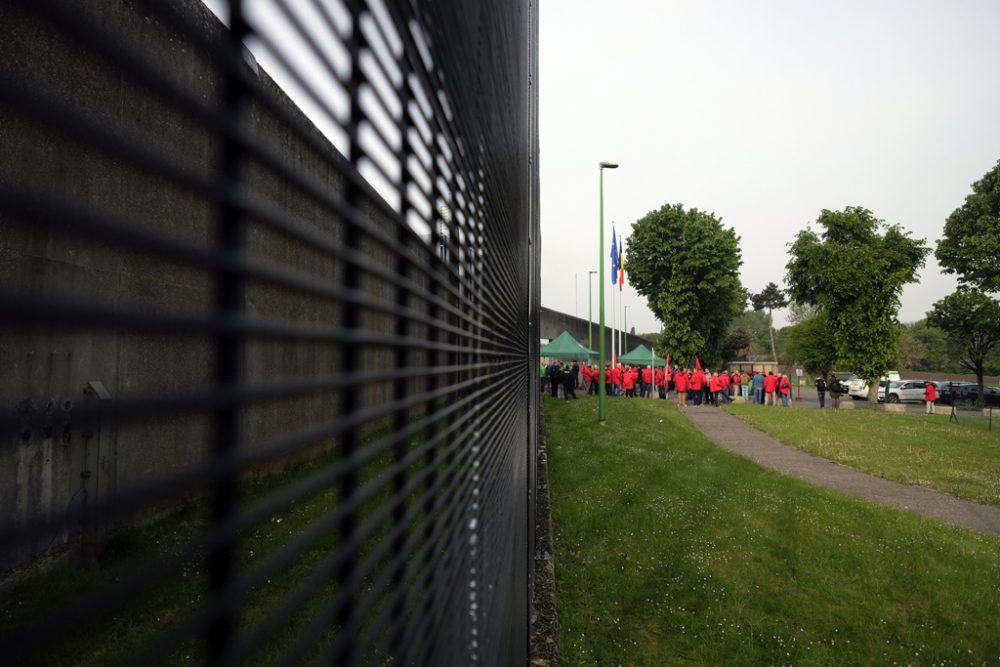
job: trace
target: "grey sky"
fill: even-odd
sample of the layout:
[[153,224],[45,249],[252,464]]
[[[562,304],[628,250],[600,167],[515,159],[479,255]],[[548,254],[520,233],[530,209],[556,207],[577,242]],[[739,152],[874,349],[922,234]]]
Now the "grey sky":
[[[588,0],[547,0],[540,3],[540,106],[543,305],[587,318],[587,271],[598,268],[598,161],[617,160],[622,166],[605,174],[606,253],[612,219],[626,240],[632,223],[661,204],[678,202],[717,214],[742,237],[744,286],[758,292],[769,280],[782,284],[788,242],[823,210],[861,205],[934,245],[948,216],[1000,157],[1000,0],[840,0],[836,2],[703,0],[606,3]],[[954,278],[941,275],[932,256],[916,284],[904,290],[901,320],[919,320],[933,302],[954,289]],[[643,297],[626,286],[623,303],[630,306],[628,320],[639,331],[660,330]]]

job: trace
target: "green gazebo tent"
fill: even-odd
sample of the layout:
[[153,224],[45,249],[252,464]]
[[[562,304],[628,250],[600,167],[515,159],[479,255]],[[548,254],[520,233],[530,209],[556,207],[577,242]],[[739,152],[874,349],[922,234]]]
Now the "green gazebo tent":
[[557,359],[570,359],[579,360],[596,359],[598,353],[588,349],[576,340],[568,331],[564,331],[556,338],[549,343],[541,347],[539,351],[541,357],[545,357]]
[[655,355],[647,348],[641,344],[628,353],[619,357],[618,360],[621,363],[634,366],[640,366],[644,367],[650,365],[657,367],[665,367],[666,363],[664,358]]

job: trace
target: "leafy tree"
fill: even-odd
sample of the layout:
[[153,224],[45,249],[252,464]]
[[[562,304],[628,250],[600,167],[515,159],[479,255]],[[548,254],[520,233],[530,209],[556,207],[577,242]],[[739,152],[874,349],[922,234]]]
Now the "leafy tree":
[[[770,326],[766,314],[758,310],[744,310],[742,314],[736,316],[729,326],[730,333],[738,328],[750,339],[742,353],[743,359],[750,361],[767,360],[771,359],[770,352],[771,341]],[[727,356],[726,360],[734,360],[736,356]]]
[[630,282],[638,293],[646,297],[649,307],[664,325],[660,347],[678,360],[687,360],[697,354],[703,362],[715,365],[720,362],[725,333],[731,320],[743,310],[747,295],[739,280],[739,269],[742,263],[739,238],[732,228],[724,228],[716,215],[676,205],[666,205],[649,213],[634,224],[625,256],[625,263]]
[[786,307],[789,303],[783,291],[779,289],[775,283],[771,282],[759,293],[750,296],[753,309],[758,311],[763,310],[767,310],[772,357],[775,362],[778,359],[775,347],[772,310]]
[[983,378],[986,359],[991,351],[1000,341],[1000,302],[980,292],[958,291],[935,303],[928,315],[928,321],[944,330],[954,341],[963,343],[964,351],[960,361],[963,366],[976,374],[979,390],[978,399],[979,407],[983,408]]
[[918,368],[922,363],[927,353],[927,346],[913,334],[910,327],[905,326],[900,326],[900,330],[897,342],[897,367],[901,370],[912,370]]
[[1000,159],[997,165],[972,186],[973,193],[966,197],[965,203],[948,217],[944,229],[944,237],[937,243],[936,257],[945,272],[958,274],[960,286],[972,287],[988,292],[1000,292]]
[[929,324],[927,320],[923,319],[907,326],[907,333],[924,348],[922,359],[913,359],[913,370],[923,370],[949,372],[959,372],[959,366],[951,348],[947,334],[939,328]]
[[802,322],[818,314],[818,308],[809,304],[800,304],[792,302],[789,305],[788,321],[794,325]]
[[740,360],[770,360],[772,357],[770,353],[770,329],[767,315],[760,311],[746,310],[741,314],[735,317],[731,322],[725,338],[722,350],[723,361]]
[[721,352],[723,360],[731,360],[744,359],[748,356],[751,339],[751,333],[743,327],[732,327],[729,331],[724,341]]
[[810,374],[827,377],[833,369],[838,356],[831,338],[829,316],[824,312],[815,315],[783,330],[787,340],[784,353],[787,362],[799,364]]
[[841,211],[822,210],[816,222],[823,230],[820,235],[810,227],[800,232],[791,246],[791,258],[787,265],[788,291],[794,301],[815,306],[828,317],[830,336],[837,355],[848,363],[853,371],[869,382],[869,404],[875,406],[877,399],[877,379],[895,365],[897,330],[895,318],[903,285],[914,281],[928,251],[921,239],[913,239],[898,226],[884,224],[869,210],[859,207],[848,207]]

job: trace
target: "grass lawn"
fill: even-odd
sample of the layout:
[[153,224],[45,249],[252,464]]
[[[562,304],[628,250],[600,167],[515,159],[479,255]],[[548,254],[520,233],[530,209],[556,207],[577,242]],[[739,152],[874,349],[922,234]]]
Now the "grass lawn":
[[716,447],[671,405],[656,401],[609,399],[607,426],[596,424],[596,400],[561,401],[544,397],[554,532],[559,644],[562,665],[943,665],[996,664],[1000,653],[1000,539],[973,533],[903,511],[879,507],[786,477]]
[[989,433],[987,421],[974,417],[960,418],[959,423],[951,423],[946,415],[903,414],[866,410],[843,411],[806,409],[769,409],[759,406],[740,404],[723,408],[759,429],[786,443],[808,452],[890,480],[927,487],[987,504],[1000,506],[1000,423]]

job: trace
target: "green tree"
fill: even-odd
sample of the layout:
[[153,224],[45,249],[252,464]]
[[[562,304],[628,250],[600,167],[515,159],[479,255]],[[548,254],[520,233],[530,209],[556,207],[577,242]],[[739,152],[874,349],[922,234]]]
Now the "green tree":
[[724,340],[721,352],[723,361],[732,360],[745,359],[749,354],[749,350],[751,339],[751,333],[744,328],[740,327],[732,327]]
[[660,348],[678,360],[688,360],[697,353],[703,362],[714,365],[720,363],[724,336],[732,319],[743,311],[747,295],[739,280],[739,269],[742,263],[739,238],[732,228],[725,228],[715,215],[675,204],[664,206],[647,214],[633,225],[624,260],[629,280],[638,293],[646,297],[648,305],[664,326]]
[[792,302],[789,305],[788,321],[794,325],[802,322],[818,314],[818,308],[809,304],[799,304]]
[[897,367],[901,370],[913,370],[919,368],[922,364],[927,353],[927,346],[913,334],[911,327],[901,325],[899,335],[897,341]]
[[787,341],[784,350],[785,359],[790,363],[799,364],[810,374],[827,377],[833,369],[838,356],[832,341],[828,313],[822,312],[784,329]]
[[[757,310],[745,310],[735,317],[729,327],[730,334],[737,329],[741,330],[749,340],[743,353],[743,359],[747,361],[771,360],[771,328],[767,318],[767,314]],[[737,357],[727,356],[726,360],[733,360]]]
[[766,310],[768,319],[768,329],[773,360],[776,362],[778,358],[775,346],[772,310],[786,307],[789,303],[783,291],[774,283],[770,281],[760,293],[755,294],[750,297],[753,309],[758,311]]
[[955,341],[963,344],[962,366],[976,374],[979,391],[978,399],[979,407],[983,408],[983,378],[986,360],[991,351],[1000,341],[1000,302],[980,292],[958,291],[935,303],[928,315],[928,321],[943,330]]
[[769,326],[766,314],[760,311],[746,310],[731,321],[723,348],[723,356],[725,361],[730,361],[738,359],[751,360],[768,359],[767,352],[769,348]]
[[926,318],[906,326],[910,336],[923,346],[924,353],[921,359],[913,361],[913,370],[919,370],[949,372],[959,372],[959,368],[956,360],[953,356],[952,351],[947,334],[943,330],[928,323]]
[[869,404],[875,406],[877,399],[877,380],[895,365],[898,330],[894,322],[903,285],[914,281],[928,251],[921,239],[913,239],[897,225],[886,225],[869,210],[859,207],[848,207],[841,211],[822,210],[816,222],[823,230],[820,235],[810,227],[800,232],[791,246],[791,258],[787,265],[788,291],[794,301],[815,306],[828,317],[830,335],[838,357],[848,362],[852,370],[870,383]]
[[997,165],[972,186],[973,193],[966,197],[965,203],[948,217],[944,229],[944,236],[937,243],[936,257],[945,272],[958,274],[959,284],[964,287],[973,287],[986,292],[1000,292],[1000,159]]

